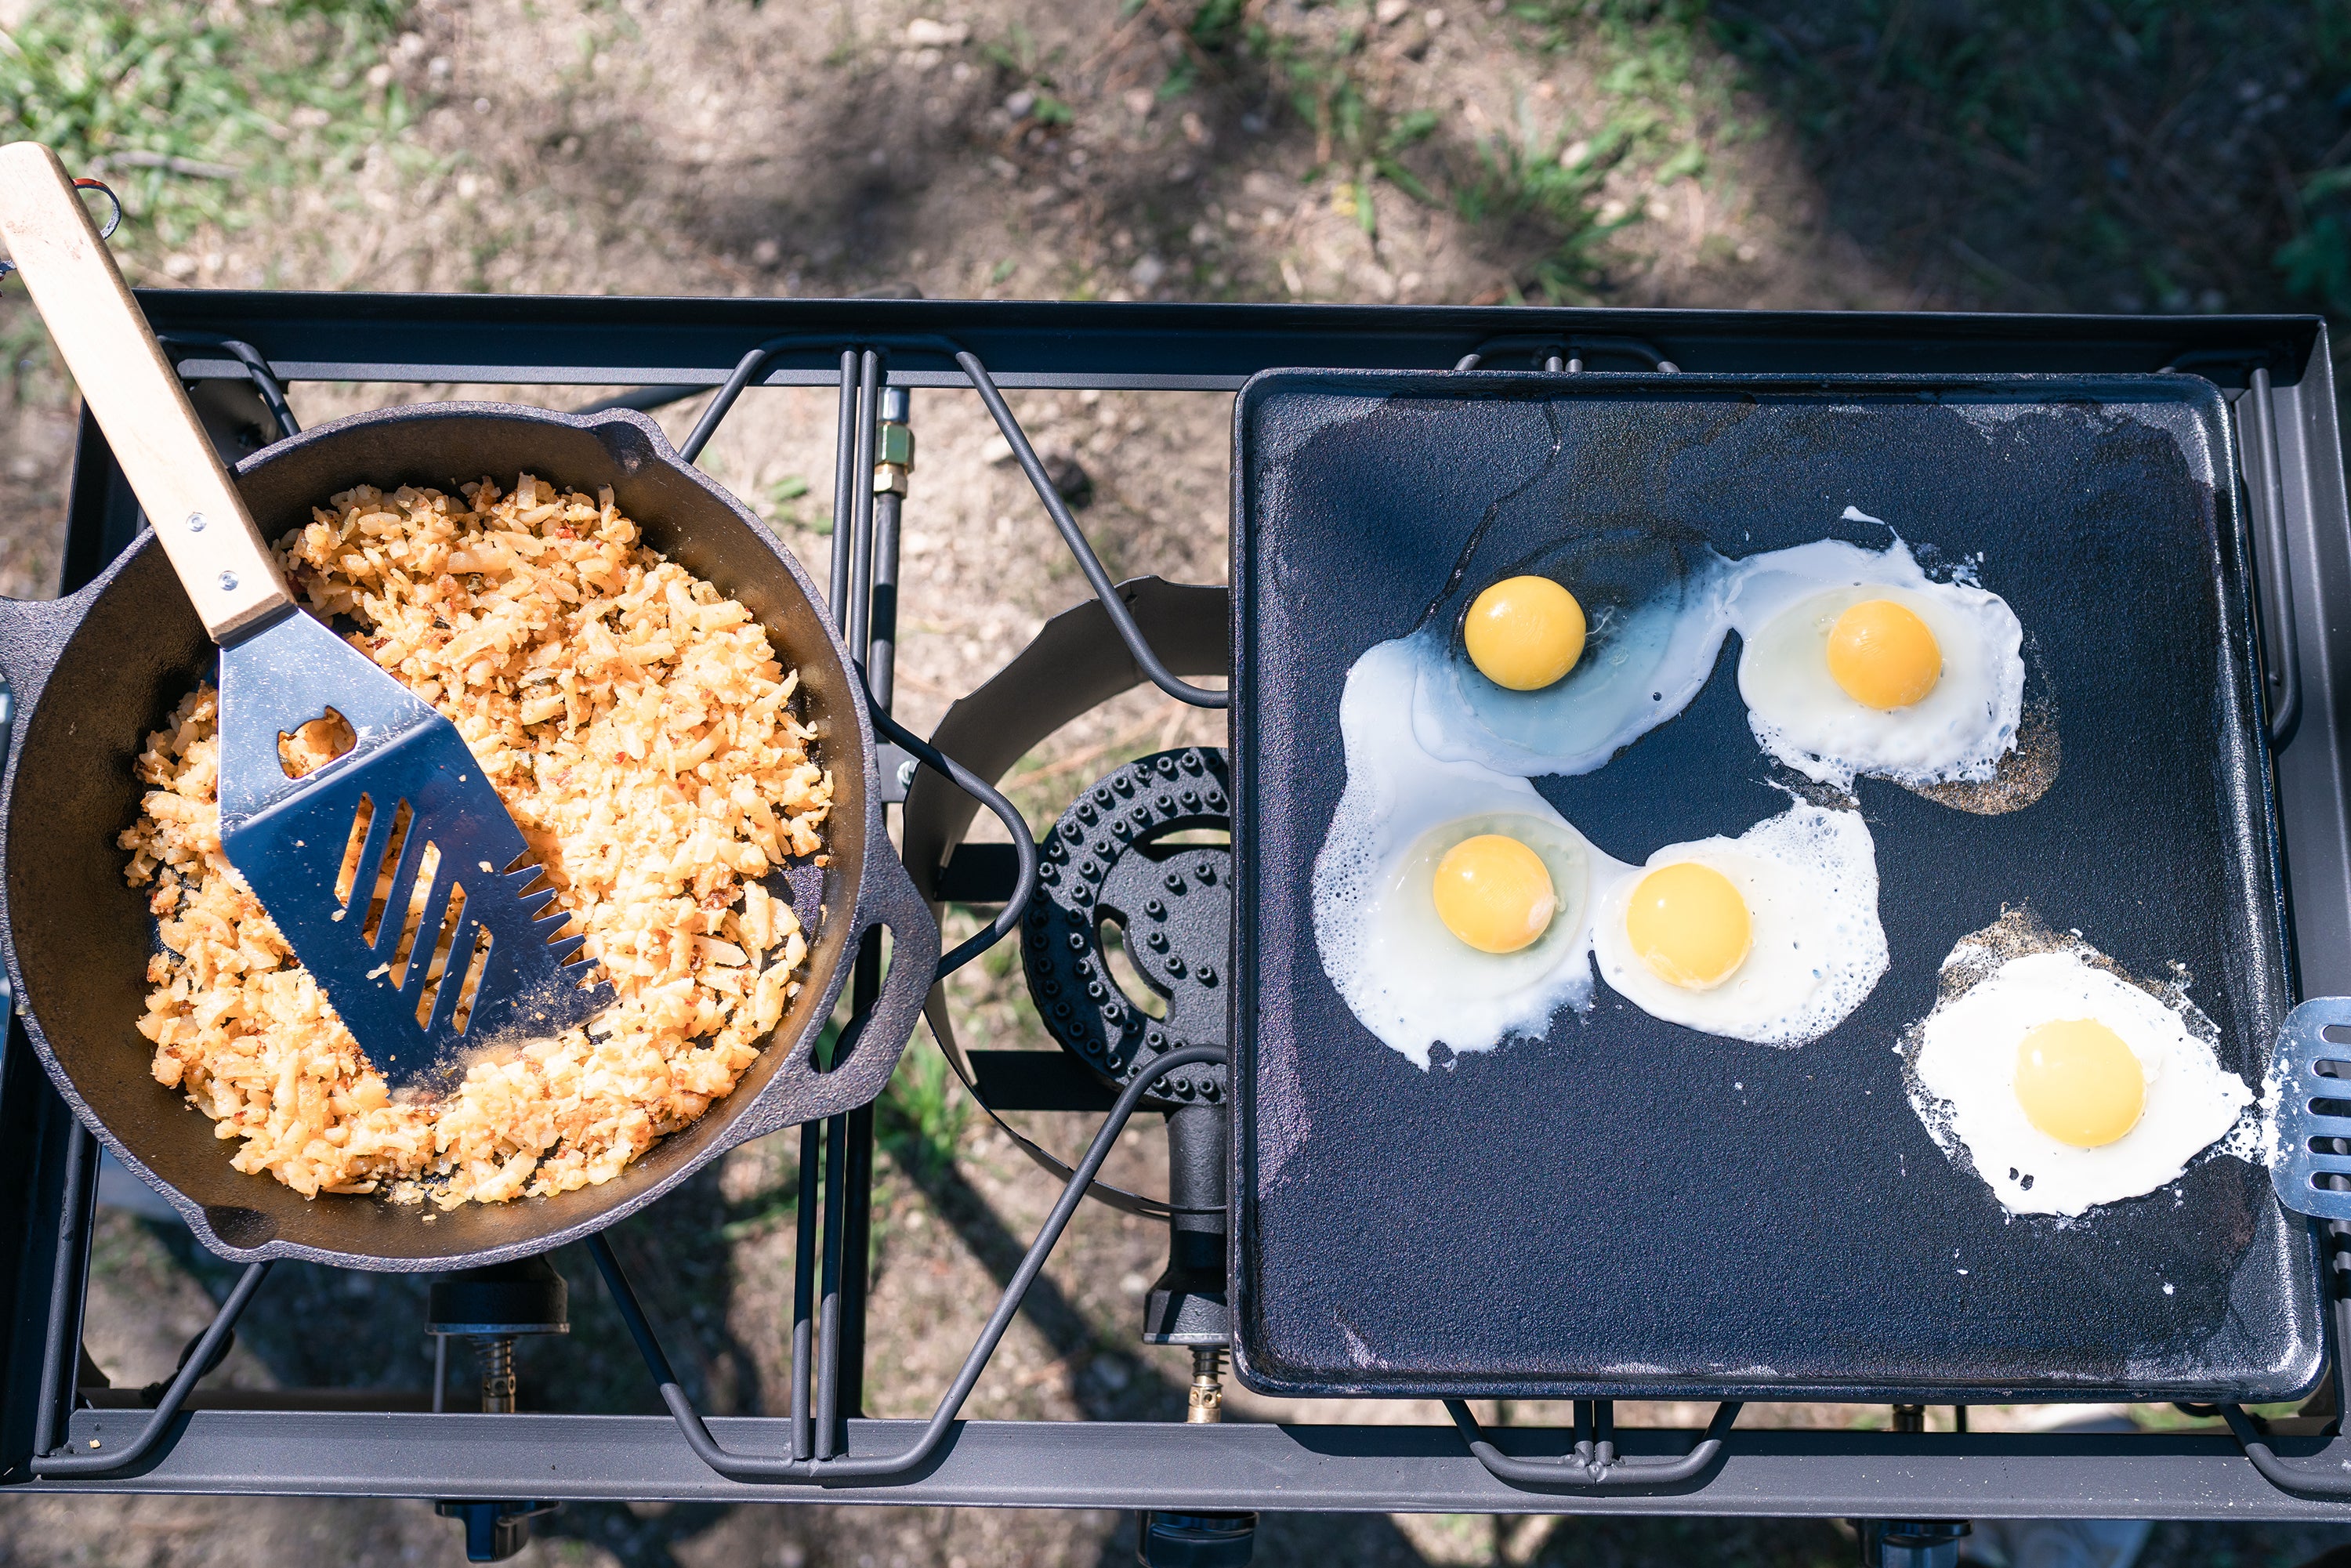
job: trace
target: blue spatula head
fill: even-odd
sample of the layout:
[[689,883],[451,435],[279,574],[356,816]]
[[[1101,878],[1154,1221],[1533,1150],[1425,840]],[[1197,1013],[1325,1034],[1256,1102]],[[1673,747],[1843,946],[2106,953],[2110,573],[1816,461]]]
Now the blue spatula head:
[[[541,877],[524,838],[454,725],[309,615],[294,612],[221,649],[219,796],[224,850],[377,1069],[393,1087],[452,1082],[480,1051],[550,1037],[589,1020],[612,999],[611,988],[579,954],[584,938],[554,936],[569,917],[545,912],[553,890],[524,891]],[[287,776],[277,741],[329,710],[342,716],[355,739],[345,754],[299,779]],[[421,919],[408,918],[423,882]]]

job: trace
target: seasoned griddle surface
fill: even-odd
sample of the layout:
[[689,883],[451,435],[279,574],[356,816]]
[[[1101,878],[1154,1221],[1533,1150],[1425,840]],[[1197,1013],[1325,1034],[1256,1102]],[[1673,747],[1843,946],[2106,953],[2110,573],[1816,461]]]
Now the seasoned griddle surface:
[[[1931,1142],[1907,1098],[1897,1040],[1934,1002],[1938,966],[1957,939],[2021,903],[2147,977],[2184,963],[2230,1067],[2259,1088],[2287,994],[2266,757],[2260,744],[2242,538],[2224,405],[2210,384],[2184,376],[1939,382],[1297,372],[1260,376],[1237,408],[1238,1086],[1236,1292],[1242,1374],[1253,1386],[1285,1392],[1823,1396],[1925,1399],[2129,1391],[2145,1397],[2283,1397],[2314,1380],[2321,1349],[2309,1239],[2252,1164],[2211,1158],[2172,1186],[2071,1222],[2015,1218]],[[1630,521],[1687,528],[1734,557],[1831,536],[1880,547],[1885,530],[1840,518],[1849,506],[1891,522],[1929,564],[1970,557],[2027,628],[2028,697],[2054,696],[2063,766],[2041,800],[2010,815],[1971,816],[1874,779],[1856,787],[1876,844],[1892,967],[1869,999],[1830,1036],[1790,1051],[1706,1036],[1651,1019],[1599,986],[1593,1012],[1425,1072],[1363,1030],[1323,975],[1312,935],[1311,873],[1344,781],[1337,704],[1354,659],[1567,533]],[[1742,831],[1785,808],[1790,782],[1753,741],[1735,683],[1736,635],[1694,703],[1594,774],[1537,785],[1602,851],[1636,864],[1660,844]]]

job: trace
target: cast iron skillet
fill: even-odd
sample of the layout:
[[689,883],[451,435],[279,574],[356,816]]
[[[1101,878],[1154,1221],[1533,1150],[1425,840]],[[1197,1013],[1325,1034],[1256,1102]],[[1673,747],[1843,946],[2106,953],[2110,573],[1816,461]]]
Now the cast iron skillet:
[[[937,960],[938,931],[887,838],[869,719],[852,663],[801,567],[734,498],[676,455],[650,419],[629,410],[576,416],[502,404],[441,402],[353,415],[280,442],[236,465],[238,487],[267,539],[310,520],[311,507],[355,484],[454,486],[486,476],[509,485],[520,471],[590,494],[607,485],[650,546],[747,605],[800,677],[799,704],[835,786],[823,867],[790,868],[791,898],[812,942],[802,988],[766,1049],[730,1094],[606,1184],[554,1197],[439,1211],[365,1196],[303,1197],[269,1176],[237,1174],[212,1121],[151,1077],[152,1047],[137,1030],[156,933],[144,892],[126,885],[117,836],[134,821],[141,789],[131,768],[146,737],[212,668],[214,651],[151,530],[79,592],[53,602],[0,601],[0,667],[15,701],[14,734],[0,782],[0,937],[17,1008],[50,1079],[78,1115],[123,1163],[167,1197],[207,1248],[240,1262],[288,1256],[380,1270],[442,1270],[541,1252],[629,1215],[747,1139],[866,1103],[880,1092],[910,1036]],[[845,1059],[821,1071],[810,1057],[863,936],[886,925],[894,954],[874,1011]]]

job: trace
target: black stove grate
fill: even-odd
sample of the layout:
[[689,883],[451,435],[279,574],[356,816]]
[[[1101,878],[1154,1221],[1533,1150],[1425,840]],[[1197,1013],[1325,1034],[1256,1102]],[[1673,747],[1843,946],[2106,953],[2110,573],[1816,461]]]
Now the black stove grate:
[[[249,1270],[168,1386],[133,1406],[81,1397],[79,1336],[98,1164],[95,1143],[62,1107],[14,1028],[0,1065],[0,1488],[459,1498],[486,1541],[549,1500],[601,1498],[872,1501],[1142,1508],[1794,1514],[1930,1520],[1978,1514],[2344,1519],[2351,1508],[2279,1464],[2319,1451],[2321,1438],[2264,1434],[2231,1411],[2236,1435],[1958,1434],[1783,1431],[1678,1433],[1615,1428],[1607,1401],[1580,1406],[1573,1430],[1485,1432],[1461,1408],[1458,1428],[962,1421],[955,1414],[1120,1126],[1160,1072],[1217,1057],[1211,1047],[1165,1053],[1128,1083],[958,1377],[927,1423],[860,1416],[873,1133],[871,1109],[803,1129],[790,1414],[705,1421],[691,1409],[609,1248],[592,1243],[598,1265],[671,1409],[672,1416],[360,1412],[348,1396],[285,1391],[264,1410],[188,1397],[267,1268]],[[893,695],[899,496],[863,482],[906,413],[896,388],[967,385],[980,393],[1142,670],[1172,696],[1221,706],[1154,659],[996,387],[1233,391],[1258,371],[1282,366],[1770,371],[1796,373],[2180,371],[2205,375],[2236,396],[2256,537],[2302,991],[2351,993],[2351,822],[2339,703],[2351,664],[2351,551],[2327,338],[2316,318],[2120,318],[610,298],[497,298],[165,291],[141,298],[189,380],[247,385],[281,419],[286,380],[623,385],[639,408],[721,388],[684,450],[695,454],[747,385],[838,385],[841,400],[833,599],[883,715]],[[138,512],[94,425],[84,419],[71,497],[64,586],[85,583],[135,535]],[[995,862],[961,895],[1002,905],[998,934],[1017,922],[1034,853]],[[1029,1078],[1035,1104],[1104,1104],[1107,1093],[1071,1062]],[[922,740],[884,721],[907,759],[946,765]],[[861,959],[853,1002],[871,1003],[880,960]]]

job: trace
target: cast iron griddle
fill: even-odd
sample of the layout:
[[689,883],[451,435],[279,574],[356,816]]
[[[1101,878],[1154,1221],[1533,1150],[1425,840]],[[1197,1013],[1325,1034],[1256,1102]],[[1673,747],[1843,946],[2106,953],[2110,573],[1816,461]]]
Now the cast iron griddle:
[[[1957,939],[2021,903],[2148,977],[2179,961],[2222,1036],[2222,1061],[2258,1089],[2289,994],[2266,749],[2261,745],[2244,544],[2224,404],[2211,384],[2189,376],[1956,380],[1272,371],[1251,381],[1237,402],[1236,653],[1236,1320],[1241,1376],[1270,1393],[1956,1399],[2120,1392],[2145,1398],[2285,1398],[2315,1380],[2322,1350],[2310,1239],[2252,1164],[2211,1158],[2172,1186],[2067,1223],[2006,1217],[1985,1185],[1953,1167],[1912,1113],[1896,1043],[1934,1001],[1938,966]],[[1559,1016],[1547,1034],[1423,1071],[1360,1027],[1322,972],[1312,933],[1311,873],[1344,780],[1337,704],[1351,664],[1574,530],[1637,522],[1693,528],[1734,557],[1831,536],[1880,547],[1885,530],[1840,519],[1848,505],[1893,523],[1929,565],[1971,556],[2027,628],[2028,691],[2054,695],[2064,758],[2053,787],[2021,812],[1971,816],[1872,779],[1857,787],[1876,845],[1891,967],[1870,998],[1831,1035],[1792,1051],[1714,1038],[1653,1019],[1599,986],[1593,1013]],[[1661,844],[1742,831],[1789,804],[1738,697],[1735,634],[1690,707],[1593,774],[1536,784],[1603,852],[1636,864]]]

